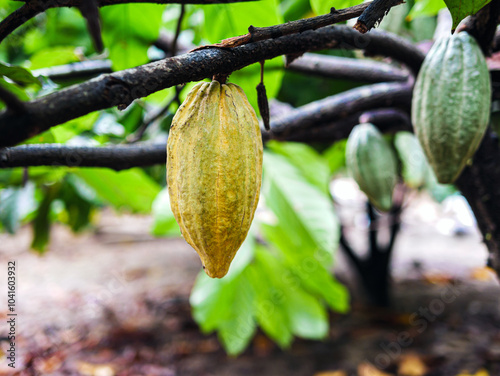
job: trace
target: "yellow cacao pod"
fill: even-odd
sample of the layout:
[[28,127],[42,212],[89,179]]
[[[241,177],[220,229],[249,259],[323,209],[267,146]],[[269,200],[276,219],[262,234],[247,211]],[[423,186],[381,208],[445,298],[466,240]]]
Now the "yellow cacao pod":
[[221,278],[227,274],[230,265],[237,251],[246,237],[258,203],[261,183],[263,148],[261,134],[255,111],[249,103],[242,89],[234,84],[221,84],[217,81],[198,83],[191,91],[174,116],[167,144],[167,181],[170,198],[171,208],[186,241],[196,250],[200,257],[207,275],[213,278]]

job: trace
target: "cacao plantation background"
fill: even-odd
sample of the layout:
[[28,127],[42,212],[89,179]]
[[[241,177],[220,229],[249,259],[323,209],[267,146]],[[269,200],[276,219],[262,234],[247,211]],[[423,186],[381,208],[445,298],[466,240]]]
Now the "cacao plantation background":
[[[175,0],[137,1],[115,0],[0,0],[0,254],[3,263],[18,261],[19,313],[28,325],[16,327],[15,362],[11,362],[7,326],[0,325],[1,374],[168,375],[435,375],[499,375],[500,293],[496,276],[500,270],[500,155],[498,141],[499,1],[427,0],[322,1],[318,0]],[[223,279],[208,278],[194,252],[184,241],[171,209],[166,180],[166,145],[173,116],[195,83],[229,75],[228,81],[241,86],[260,119],[264,150],[261,196],[250,231]],[[485,56],[491,81],[491,94],[484,90],[473,97],[487,110],[491,95],[491,117],[480,145],[454,184],[439,184],[415,134],[412,113],[412,90],[424,60],[435,40],[451,36],[452,30],[469,34]],[[449,227],[442,261],[430,238],[416,241],[430,246],[404,270],[396,259],[407,250],[397,242],[405,226],[418,216],[436,216],[452,204],[463,221],[439,222]],[[437,260],[473,270],[471,276],[421,269],[427,255],[431,266]],[[115,242],[106,228],[112,224],[126,236]],[[47,298],[35,298],[36,284],[47,288]],[[467,105],[446,110],[465,118]],[[69,286],[77,292],[63,296]],[[264,83],[266,96],[256,87]],[[7,301],[0,308],[7,317]]]

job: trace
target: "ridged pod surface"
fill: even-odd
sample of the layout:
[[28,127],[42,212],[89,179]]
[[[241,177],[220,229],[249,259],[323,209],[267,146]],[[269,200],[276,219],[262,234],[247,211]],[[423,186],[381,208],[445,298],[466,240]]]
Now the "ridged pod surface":
[[369,123],[363,123],[354,127],[348,138],[346,146],[346,163],[348,171],[357,183],[362,191],[366,194],[373,206],[382,211],[387,211],[391,209],[392,205],[392,196],[395,185],[397,181],[397,162],[395,154],[390,146],[376,127]]
[[469,158],[473,156],[481,141],[489,122],[491,101],[491,90],[490,77],[484,56],[475,39],[464,31],[454,35],[437,41],[426,56],[416,81],[413,93],[412,108],[412,120],[415,132],[438,181],[442,183],[451,183],[456,180],[464,168]]
[[247,235],[258,203],[261,183],[263,150],[261,134],[257,118],[242,89],[234,84],[221,84],[215,80],[210,83],[199,83],[191,91],[174,116],[167,144],[167,181],[172,211],[179,225],[185,240],[198,252],[208,277],[221,278],[227,274],[231,262]]

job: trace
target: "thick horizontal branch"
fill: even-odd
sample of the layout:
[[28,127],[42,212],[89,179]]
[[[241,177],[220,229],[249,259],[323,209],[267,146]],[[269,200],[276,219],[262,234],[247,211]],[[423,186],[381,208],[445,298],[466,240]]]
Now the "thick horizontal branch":
[[279,139],[287,139],[290,135],[305,131],[310,132],[322,124],[335,122],[358,113],[368,111],[375,108],[386,107],[395,107],[403,110],[409,113],[411,104],[412,86],[408,83],[379,83],[371,85],[355,88],[327,98],[308,104],[286,114],[275,120],[271,123],[271,137]]
[[374,82],[406,81],[409,73],[385,63],[364,59],[348,58],[324,55],[308,53],[297,59],[286,67],[290,70],[328,78],[343,79],[353,81]]
[[368,122],[372,123],[383,133],[399,131],[413,131],[408,112],[394,108],[384,108],[362,112],[358,112],[327,124],[305,130],[298,130],[285,137],[280,139],[284,141],[290,141],[310,143],[322,143],[326,142],[330,143],[347,138],[352,130],[353,127],[361,123]]
[[[81,8],[86,0],[28,0],[18,9],[12,13],[0,22],[0,42],[16,29],[37,15],[51,8],[68,7],[74,7]],[[203,5],[223,3],[230,3],[256,1],[258,0],[96,0],[97,6],[100,7],[119,4],[132,3],[179,4],[199,4]]]
[[361,34],[350,28],[342,26],[336,26],[249,44],[228,50],[218,48],[201,50],[155,62],[107,75],[103,75],[84,83],[72,86],[27,103],[25,113],[19,114],[9,111],[0,112],[0,147],[11,146],[38,134],[54,126],[95,111],[115,106],[127,107],[134,99],[146,96],[163,89],[188,82],[202,80],[218,73],[227,74],[251,64],[283,55],[330,48],[362,49],[368,53],[388,56],[407,64],[413,70],[417,72],[424,58],[423,54],[411,44],[400,38],[387,33],[375,31],[365,34]]
[[166,162],[166,145],[162,144],[146,144],[122,145],[98,147],[76,146],[68,146],[57,144],[37,144],[35,145],[24,145],[11,148],[0,149],[0,168],[4,168],[34,166],[58,166],[81,167],[108,167],[116,170],[120,170],[135,167],[142,167]]

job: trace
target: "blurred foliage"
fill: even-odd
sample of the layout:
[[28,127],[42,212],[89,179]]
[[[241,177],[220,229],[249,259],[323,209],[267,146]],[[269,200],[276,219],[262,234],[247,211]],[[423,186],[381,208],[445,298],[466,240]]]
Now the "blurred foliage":
[[[261,200],[250,234],[234,260],[228,276],[221,280],[211,280],[202,271],[196,281],[191,297],[194,317],[204,332],[216,331],[229,354],[238,354],[245,349],[258,327],[283,348],[289,346],[294,336],[312,339],[324,338],[328,332],[328,309],[346,313],[349,307],[346,289],[330,274],[339,239],[339,224],[329,192],[331,178],[345,170],[345,139],[331,145],[322,145],[317,149],[303,144],[268,142],[264,162],[264,176]],[[62,223],[75,232],[93,228],[97,212],[107,205],[118,211],[149,213],[153,216],[152,234],[156,236],[179,236],[180,232],[170,209],[168,193],[165,187],[165,167],[159,166],[118,172],[103,168],[79,168],[76,157],[72,167],[54,166],[6,169],[0,170],[0,230],[13,234],[23,225],[30,225],[33,231],[32,248],[40,253],[50,249],[50,230],[53,223]],[[82,61],[109,60],[114,71],[136,66],[164,56],[153,44],[161,32],[175,32],[181,7],[175,4],[165,5],[131,3],[100,8],[105,53],[97,54],[94,50],[83,19],[77,9],[63,8],[51,9],[29,21],[9,35],[0,45],[0,85],[25,102],[56,91],[71,83],[78,83],[78,77],[66,82],[53,82],[46,68]],[[361,0],[340,0],[333,4],[318,0],[264,0],[255,2],[204,6],[186,5],[179,42],[200,45],[247,33],[249,25],[263,27],[329,12],[332,5],[342,8],[361,3]],[[73,145],[110,145],[123,143],[147,121],[166,106],[175,95],[175,88],[170,88],[136,101],[122,112],[114,108],[88,114],[52,128],[24,143],[61,143]],[[284,71],[282,56],[265,63],[265,82],[268,96],[298,106],[361,85],[353,82],[312,77]],[[416,42],[431,38],[436,24],[436,13],[446,5],[442,0],[410,0],[390,11],[380,27]],[[404,181],[420,189],[427,189],[439,200],[454,192],[454,187],[438,185],[429,168],[413,164],[411,157],[415,150],[398,147],[402,164]],[[243,88],[256,109],[256,86],[260,80],[260,64],[254,64],[231,74],[230,80]],[[143,137],[146,142],[165,142],[178,103],[174,101],[162,116],[151,123]],[[21,2],[0,0],[0,20],[21,6]],[[355,51],[321,51],[326,54],[361,58]],[[195,83],[187,83],[180,94],[181,102]],[[453,18],[463,17],[461,9]]]

